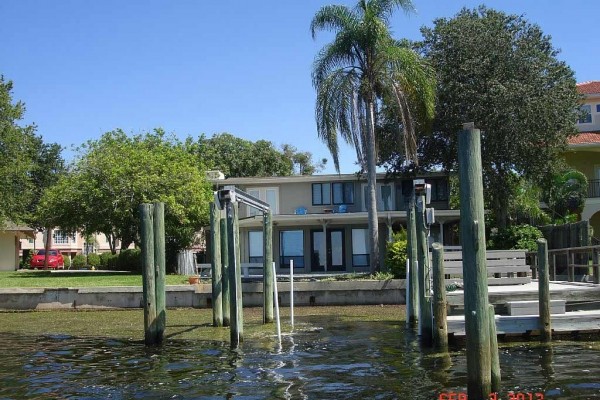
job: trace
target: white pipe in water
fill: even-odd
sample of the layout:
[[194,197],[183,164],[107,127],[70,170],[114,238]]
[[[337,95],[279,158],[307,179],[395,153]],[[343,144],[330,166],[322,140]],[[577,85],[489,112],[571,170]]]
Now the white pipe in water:
[[278,297],[277,278],[276,273],[275,262],[273,262],[272,265],[273,270],[274,288],[275,315],[277,332],[279,343],[281,343],[281,330],[280,321],[279,304]]
[[293,329],[294,323],[294,263],[293,259],[291,260],[290,261],[290,315],[291,325]]

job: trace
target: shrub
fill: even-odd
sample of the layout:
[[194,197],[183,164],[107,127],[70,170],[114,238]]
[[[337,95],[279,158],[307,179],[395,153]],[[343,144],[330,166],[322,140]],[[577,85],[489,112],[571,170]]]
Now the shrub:
[[141,272],[142,270],[141,249],[125,249],[119,253],[117,261],[117,268],[120,270],[124,270],[134,272]]
[[117,269],[117,264],[118,256],[119,255],[108,252],[106,253],[101,253],[100,256],[100,265],[102,269],[115,270]]
[[91,267],[98,268],[99,268],[101,264],[101,260],[99,255],[95,253],[89,253],[87,257],[87,265]]
[[69,256],[65,256],[63,257],[64,261],[64,265],[65,269],[69,269],[71,266],[71,258]]
[[531,251],[537,251],[537,239],[542,238],[544,234],[537,228],[526,224],[508,227],[500,230],[492,234],[487,244],[488,249],[525,249]]
[[86,266],[86,256],[82,254],[77,254],[74,258],[73,256],[72,263],[73,267],[78,268],[82,268]]
[[403,230],[393,235],[393,241],[386,244],[386,249],[385,264],[387,271],[391,272],[395,278],[406,278],[407,241],[406,232]]

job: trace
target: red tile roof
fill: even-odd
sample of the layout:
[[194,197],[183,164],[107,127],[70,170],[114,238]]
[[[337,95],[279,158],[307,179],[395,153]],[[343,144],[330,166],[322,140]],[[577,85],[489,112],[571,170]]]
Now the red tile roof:
[[589,81],[585,82],[582,82],[577,84],[577,89],[580,94],[595,94],[600,93],[600,81]]
[[600,132],[582,132],[568,139],[568,145],[594,144],[600,144]]

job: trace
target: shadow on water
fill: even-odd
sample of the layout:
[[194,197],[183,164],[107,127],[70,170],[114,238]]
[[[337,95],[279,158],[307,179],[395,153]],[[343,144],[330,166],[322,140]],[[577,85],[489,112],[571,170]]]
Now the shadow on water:
[[[39,337],[29,336],[0,335],[0,398],[10,398],[163,399],[224,398],[277,399],[438,399],[441,392],[462,392],[466,386],[466,363],[463,347],[453,347],[447,355],[420,349],[417,335],[400,323],[357,321],[344,321],[323,316],[311,316],[296,325],[293,332],[284,334],[280,345],[272,333],[248,337],[238,350],[231,350],[227,342],[211,340],[194,340],[168,339],[163,346],[147,348],[139,342],[101,338],[82,338],[60,335]],[[502,347],[500,357],[503,376],[503,392],[544,392],[547,398],[566,399],[600,398],[600,350],[584,342],[556,342],[546,346],[535,343],[513,344]],[[202,325],[177,325],[178,332],[197,329]]]

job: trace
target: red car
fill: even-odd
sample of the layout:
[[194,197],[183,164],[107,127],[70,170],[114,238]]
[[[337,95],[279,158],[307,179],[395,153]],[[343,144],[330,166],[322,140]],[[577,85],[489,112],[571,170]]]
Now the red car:
[[[64,259],[60,251],[52,249],[48,251],[49,256],[48,261],[48,268],[64,269]],[[35,254],[31,260],[30,265],[31,269],[44,268],[44,263],[46,255],[46,251],[43,249],[38,251],[36,255]]]

